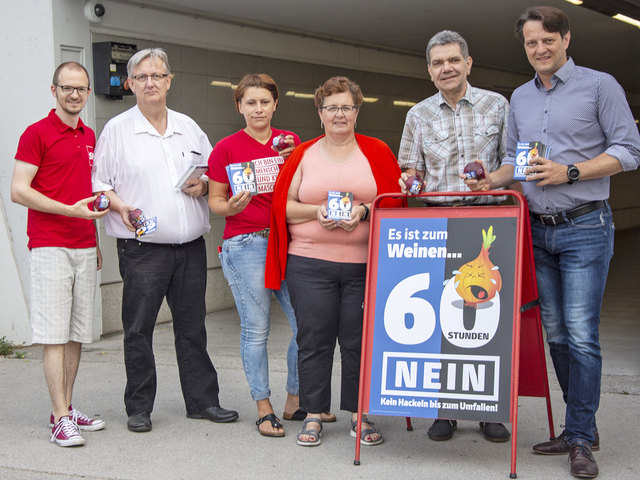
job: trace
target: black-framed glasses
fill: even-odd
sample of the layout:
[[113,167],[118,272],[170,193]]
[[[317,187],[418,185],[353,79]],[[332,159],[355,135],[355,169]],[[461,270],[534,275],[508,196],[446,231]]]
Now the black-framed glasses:
[[324,110],[330,114],[337,114],[338,111],[342,111],[344,115],[358,111],[358,107],[354,105],[345,105],[341,106],[333,105],[329,105],[327,106],[319,107],[320,110]]
[[63,94],[68,95],[72,94],[75,91],[77,91],[79,95],[84,95],[88,94],[89,90],[89,87],[82,86],[76,87],[71,86],[67,85],[55,85],[59,88],[60,88]]
[[149,78],[154,82],[158,82],[165,78],[170,76],[170,74],[166,73],[162,74],[158,73],[154,73],[152,74],[141,74],[132,76],[133,79],[137,82],[143,84],[141,83],[146,83]]

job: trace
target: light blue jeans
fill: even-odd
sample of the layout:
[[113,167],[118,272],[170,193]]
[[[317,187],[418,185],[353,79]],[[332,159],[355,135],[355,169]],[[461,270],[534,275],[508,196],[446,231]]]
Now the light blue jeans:
[[299,388],[297,366],[297,326],[286,283],[282,282],[280,290],[265,289],[265,263],[268,240],[256,234],[243,234],[224,240],[220,256],[223,272],[232,291],[241,322],[241,354],[243,366],[253,400],[259,401],[270,397],[267,342],[270,329],[270,313],[272,292],[284,310],[292,329],[292,337],[289,343],[287,354],[287,367],[288,371],[286,389],[287,393],[298,396]]
[[602,208],[555,226],[546,226],[532,216],[532,236],[538,289],[541,302],[541,317],[546,333],[551,356],[566,405],[565,424],[566,439],[570,444],[580,439],[593,445],[596,428],[595,415],[599,405],[602,362],[599,338],[600,311],[610,260],[613,254],[614,230],[610,207]]

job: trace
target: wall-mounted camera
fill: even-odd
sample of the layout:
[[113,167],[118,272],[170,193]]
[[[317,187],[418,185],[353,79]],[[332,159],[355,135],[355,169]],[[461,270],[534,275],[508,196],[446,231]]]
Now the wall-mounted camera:
[[96,1],[86,1],[84,5],[84,13],[86,18],[92,23],[101,23],[101,17],[103,17],[106,11],[104,5]]

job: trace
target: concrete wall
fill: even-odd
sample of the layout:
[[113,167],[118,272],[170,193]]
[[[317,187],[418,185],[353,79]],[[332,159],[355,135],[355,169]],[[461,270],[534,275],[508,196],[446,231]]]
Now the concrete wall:
[[[3,15],[0,21],[1,57],[6,73],[0,98],[11,118],[0,130],[0,184],[5,215],[0,233],[2,272],[0,291],[3,305],[9,305],[0,316],[0,334],[18,343],[29,342],[28,314],[29,280],[26,229],[26,209],[9,202],[9,186],[17,140],[26,126],[44,116],[54,103],[49,91],[52,71],[59,62],[73,58],[80,60],[93,74],[91,42],[108,40],[135,43],[138,47],[161,46],[167,50],[175,77],[169,97],[169,106],[194,118],[208,135],[212,143],[243,127],[243,119],[234,109],[230,88],[211,86],[213,80],[236,83],[245,72],[267,72],[279,83],[281,95],[273,126],[294,130],[305,140],[320,134],[319,121],[311,100],[287,95],[287,91],[310,93],[328,77],[339,74],[347,75],[359,83],[366,97],[377,98],[376,102],[365,104],[359,117],[358,131],[382,138],[397,152],[407,107],[394,107],[393,100],[417,101],[434,93],[433,85],[428,81],[423,55],[407,55],[348,45],[251,26],[232,24],[161,8],[141,7],[121,1],[102,1],[107,11],[100,23],[92,24],[83,16],[83,0],[0,0]],[[121,286],[114,240],[106,236],[100,225],[100,237],[105,263],[101,276],[96,311],[97,334],[120,331]],[[617,229],[640,226],[640,202],[635,187],[640,175],[637,171],[615,176],[612,180],[612,202]],[[212,215],[212,231],[207,237],[209,280],[207,304],[210,311],[234,306],[232,297],[219,268],[215,247],[221,242],[223,220]],[[496,90],[508,96],[512,89],[528,80],[529,76],[474,65],[470,80],[476,86]],[[99,133],[108,119],[134,105],[133,97],[115,101],[91,95],[82,118]],[[165,304],[160,315],[160,322],[170,318]],[[633,104],[640,103],[637,95],[631,98]]]
[[0,56],[3,73],[3,86],[0,90],[0,102],[11,116],[4,114],[0,134],[0,187],[4,226],[0,230],[1,240],[2,283],[6,288],[0,290],[2,309],[0,316],[0,337],[4,336],[17,343],[29,342],[31,334],[27,318],[27,307],[29,299],[29,259],[27,247],[26,225],[27,209],[11,203],[9,189],[18,138],[27,126],[45,115],[55,104],[49,89],[54,68],[53,12],[51,0],[26,0],[19,2],[0,0],[0,9],[3,13],[0,17]]

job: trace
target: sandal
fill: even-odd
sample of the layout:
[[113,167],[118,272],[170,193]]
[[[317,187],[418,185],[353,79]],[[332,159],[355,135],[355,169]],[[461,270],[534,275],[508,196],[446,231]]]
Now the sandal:
[[[283,412],[283,419],[290,421],[302,421],[307,417],[307,412],[301,408],[298,408],[295,412],[290,414]],[[321,412],[321,419],[323,423],[332,423],[337,421],[336,415],[330,412]]]
[[272,413],[270,413],[258,419],[256,423],[259,432],[262,436],[271,437],[284,437],[286,432],[264,432],[260,430],[260,426],[264,421],[269,421],[274,429],[283,428],[283,426],[280,422],[278,418]]
[[[313,417],[309,417],[304,420],[302,427],[300,431],[297,435],[297,444],[303,446],[316,446],[321,443],[321,439],[322,423],[320,419]],[[317,423],[319,426],[319,430],[315,430],[309,429],[307,427],[309,423]],[[306,435],[310,438],[307,440],[302,440],[301,436]]]
[[[372,446],[381,444],[384,440],[381,434],[378,439],[374,440],[366,440],[367,436],[369,436],[376,433],[380,435],[380,431],[375,427],[375,423],[363,417],[362,424],[367,423],[369,426],[369,428],[361,428],[360,443],[362,445]],[[352,420],[351,423],[352,429],[351,427],[350,435],[355,438],[357,437],[357,420]]]

